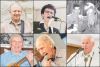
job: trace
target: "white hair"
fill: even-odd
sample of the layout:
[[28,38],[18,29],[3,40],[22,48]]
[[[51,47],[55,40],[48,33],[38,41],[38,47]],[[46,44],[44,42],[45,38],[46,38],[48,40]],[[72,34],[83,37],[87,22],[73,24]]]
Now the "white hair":
[[[36,47],[41,44],[37,44],[41,42],[39,41],[43,41],[45,43],[49,43],[50,46],[53,47],[54,47],[55,44],[53,40],[50,36],[46,34],[43,34],[39,36],[36,41]],[[47,45],[48,45],[49,44],[47,44]]]
[[12,34],[9,40],[9,43],[11,43],[13,38],[18,37],[23,41],[23,39],[21,35],[19,34]]
[[11,7],[15,5],[19,6],[23,11],[23,8],[22,7],[19,3],[15,2],[13,3],[9,6],[9,12],[11,12]]

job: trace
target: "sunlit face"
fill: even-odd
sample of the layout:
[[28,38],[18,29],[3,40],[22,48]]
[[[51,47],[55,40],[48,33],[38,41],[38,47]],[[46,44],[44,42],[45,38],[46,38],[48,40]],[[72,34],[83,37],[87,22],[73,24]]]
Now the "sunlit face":
[[53,50],[51,49],[53,49],[48,43],[40,41],[37,45],[37,49],[43,57],[44,56],[45,56],[47,53],[48,57],[52,57],[53,51],[52,53]]
[[21,38],[19,37],[13,37],[11,41],[11,48],[13,51],[17,53],[21,51],[23,47],[23,42]]
[[[45,21],[49,21],[51,17],[54,16],[54,10],[47,8],[44,10],[44,14],[43,12],[42,16]],[[49,16],[50,18],[48,18]]]
[[84,53],[87,54],[91,52],[93,48],[94,44],[91,40],[92,39],[86,38],[82,40],[82,46],[84,49]]
[[16,5],[12,5],[10,10],[10,14],[13,21],[19,21],[22,13],[22,11],[21,7],[15,4]]
[[80,8],[79,7],[75,7],[73,11],[73,13],[79,15],[80,11]]

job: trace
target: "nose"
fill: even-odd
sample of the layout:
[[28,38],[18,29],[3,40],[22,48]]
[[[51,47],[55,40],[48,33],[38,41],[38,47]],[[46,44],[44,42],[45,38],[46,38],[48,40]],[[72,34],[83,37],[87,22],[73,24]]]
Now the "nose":
[[15,14],[19,14],[21,12],[17,10],[16,9]]
[[16,10],[16,14],[19,14],[18,10],[17,12]]

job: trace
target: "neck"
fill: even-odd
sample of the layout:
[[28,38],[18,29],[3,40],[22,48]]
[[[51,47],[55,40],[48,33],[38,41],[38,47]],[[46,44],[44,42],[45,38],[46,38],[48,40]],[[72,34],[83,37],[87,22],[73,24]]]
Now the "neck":
[[12,24],[13,22],[15,26],[16,25],[18,24],[20,20],[12,20]]
[[48,26],[48,21],[44,21],[44,23],[46,26],[47,28]]
[[10,51],[16,55],[17,55],[21,52],[16,50],[11,49],[12,50]]

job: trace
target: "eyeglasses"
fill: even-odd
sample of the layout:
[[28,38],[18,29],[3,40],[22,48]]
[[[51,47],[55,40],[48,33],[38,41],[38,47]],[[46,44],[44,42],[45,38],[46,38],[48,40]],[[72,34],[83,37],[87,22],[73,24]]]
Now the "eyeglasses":
[[46,13],[54,14],[54,12],[48,11],[43,11]]

